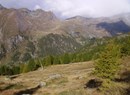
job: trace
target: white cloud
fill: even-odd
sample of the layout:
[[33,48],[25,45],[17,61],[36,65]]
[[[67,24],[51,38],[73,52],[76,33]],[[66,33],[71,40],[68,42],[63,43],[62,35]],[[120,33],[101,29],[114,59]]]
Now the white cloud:
[[8,7],[13,7],[17,8],[26,7],[30,9],[37,9],[41,8],[45,10],[50,10],[54,12],[57,15],[61,17],[70,17],[78,15],[89,17],[95,17],[110,16],[122,13],[130,12],[130,0],[0,0],[0,3]]
[[34,8],[34,10],[41,9],[43,9],[38,5],[37,4]]
[[45,3],[49,6],[48,10],[50,10],[60,13],[61,16],[66,17],[70,17],[78,15],[85,16],[97,17],[106,16],[110,16],[122,13],[130,12],[130,5],[129,0],[45,0],[44,3]]

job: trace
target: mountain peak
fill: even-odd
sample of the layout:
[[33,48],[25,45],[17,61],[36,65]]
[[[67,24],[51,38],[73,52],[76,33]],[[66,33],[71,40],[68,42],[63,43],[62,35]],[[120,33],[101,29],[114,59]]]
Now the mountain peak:
[[4,6],[0,4],[0,9],[4,9],[6,7],[2,7]]
[[20,8],[19,10],[27,12],[30,12],[30,10],[26,8]]
[[89,19],[91,18],[87,18],[82,16],[74,16],[76,17],[72,17],[65,20],[84,20]]

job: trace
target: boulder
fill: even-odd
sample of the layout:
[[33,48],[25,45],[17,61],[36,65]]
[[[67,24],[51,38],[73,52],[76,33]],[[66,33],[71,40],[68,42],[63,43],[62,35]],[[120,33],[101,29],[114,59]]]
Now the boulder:
[[44,87],[48,84],[45,82],[40,82],[39,85],[39,87]]
[[50,75],[48,78],[48,80],[52,80],[62,78],[62,75],[60,74],[52,74],[54,75]]

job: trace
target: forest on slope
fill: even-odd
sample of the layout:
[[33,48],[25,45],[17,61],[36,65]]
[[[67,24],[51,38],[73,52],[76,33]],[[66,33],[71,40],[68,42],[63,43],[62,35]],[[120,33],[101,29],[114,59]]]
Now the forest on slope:
[[67,53],[60,55],[50,55],[45,57],[33,58],[26,62],[19,63],[5,64],[1,64],[0,67],[0,74],[3,75],[12,75],[16,74],[23,73],[36,70],[40,67],[44,68],[46,66],[60,64],[67,64],[77,62],[83,62],[93,60],[97,60],[99,58],[100,54],[100,53],[104,51],[106,46],[110,44],[111,40],[113,41],[113,44],[118,44],[120,46],[121,50],[120,53],[121,51],[121,58],[125,56],[129,56],[130,54],[130,37],[129,33],[128,35],[124,34],[126,35],[115,36],[117,37],[106,38],[96,39],[96,38],[89,40],[89,41],[85,46],[81,48],[75,53]]

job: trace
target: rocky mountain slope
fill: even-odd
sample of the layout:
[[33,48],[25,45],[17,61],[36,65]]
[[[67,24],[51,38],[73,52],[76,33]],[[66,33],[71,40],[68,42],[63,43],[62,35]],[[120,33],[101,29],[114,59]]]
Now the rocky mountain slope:
[[74,52],[77,50],[89,40],[87,39],[96,38],[109,37],[121,34],[130,32],[130,14],[126,14],[114,16],[109,18],[87,18],[79,16],[78,16],[64,20],[61,20],[56,17],[53,13],[49,11],[49,12],[39,9],[34,11],[29,10],[25,8],[17,9],[10,8],[10,9],[6,8],[1,5],[0,6],[0,59],[2,63],[7,61],[4,59],[14,61],[20,60],[21,61],[26,61],[31,58],[42,56],[46,56],[52,53],[53,54],[60,54],[68,52]]

